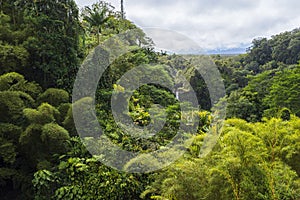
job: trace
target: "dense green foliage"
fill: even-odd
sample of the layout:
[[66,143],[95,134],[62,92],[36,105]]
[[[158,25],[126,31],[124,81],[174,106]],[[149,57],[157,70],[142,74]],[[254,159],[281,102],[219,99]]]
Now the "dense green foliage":
[[299,63],[298,65],[300,44],[297,42],[299,37],[300,32],[299,28],[294,30],[274,36],[271,39],[261,38],[253,40],[253,46],[249,49],[247,54],[229,57],[214,56],[215,62],[219,68],[223,76],[228,96],[227,98],[229,105],[228,104],[227,118],[235,117],[254,122],[259,121],[264,117],[279,117],[280,110],[285,108],[290,109],[291,113],[295,114],[299,117],[299,105],[296,101],[300,98],[299,93]]
[[1,50],[1,73],[11,71],[16,71],[25,75],[27,79],[36,81],[45,88],[51,87],[60,87],[66,89],[70,89],[73,81],[72,79],[76,74],[82,54],[80,48],[79,41],[80,25],[78,17],[78,8],[74,1],[28,1],[17,0],[13,1],[1,1],[1,18],[4,19],[0,29],[5,32],[1,36],[1,45],[5,46]]
[[[196,199],[277,200],[281,199],[292,200],[300,199],[300,64],[300,29],[275,35],[271,39],[263,38],[255,39],[245,55],[233,56],[212,56],[224,80],[227,96],[219,101],[228,101],[227,118],[218,140],[212,151],[206,157],[200,157],[200,151],[210,130],[214,133],[212,107],[207,86],[201,74],[194,70],[189,59],[181,56],[155,52],[150,39],[121,13],[108,3],[101,1],[79,11],[75,1],[71,0],[12,0],[1,0],[0,5],[0,198],[5,200],[18,199],[66,199],[85,199],[90,200],[101,199],[154,199],[167,200]],[[173,164],[159,171],[148,173],[125,173],[104,165],[88,152],[82,141],[78,136],[73,117],[74,109],[79,109],[84,117],[87,113],[84,106],[94,101],[89,97],[78,99],[72,106],[71,101],[73,83],[81,63],[95,47],[115,35],[135,28],[137,34],[128,39],[128,44],[132,50],[117,58],[104,73],[99,82],[95,97],[97,119],[85,124],[85,132],[92,134],[97,132],[93,125],[99,123],[105,134],[115,144],[126,151],[146,153],[163,148],[169,143],[177,132],[182,116],[180,103],[174,92],[162,86],[154,84],[144,85],[134,91],[128,102],[129,116],[134,124],[142,128],[152,123],[155,116],[155,123],[166,122],[160,131],[150,138],[132,136],[140,134],[135,128],[126,127],[131,134],[125,133],[115,121],[111,109],[111,100],[113,92],[122,93],[124,89],[117,81],[125,74],[137,66],[147,66],[149,70],[144,75],[158,77],[182,90],[184,95],[184,88],[175,77],[185,76],[196,93],[201,110],[192,114],[199,116],[199,126],[195,132],[186,132],[182,135],[192,141],[185,154]],[[135,161],[139,160],[143,163],[155,163],[156,160],[176,156],[181,146],[157,158],[144,154],[127,162],[124,169],[135,167]],[[160,105],[163,109],[153,105]]]
[[236,119],[227,120],[221,137],[213,152],[209,156],[202,158],[187,156],[158,174],[156,180],[142,195],[142,197],[152,196],[155,199],[199,199],[203,198],[208,199],[299,199],[299,166],[290,163],[298,162],[299,156],[299,118],[293,117],[289,122],[274,118],[260,123],[248,123],[244,120]]

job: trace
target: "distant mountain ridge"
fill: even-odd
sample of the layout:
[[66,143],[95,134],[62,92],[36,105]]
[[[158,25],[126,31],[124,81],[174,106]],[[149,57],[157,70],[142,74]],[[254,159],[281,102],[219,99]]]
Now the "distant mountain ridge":
[[247,47],[237,47],[239,48],[234,48],[222,49],[218,49],[208,50],[204,52],[207,54],[219,54],[223,55],[223,54],[227,55],[231,55],[242,54],[246,53],[246,51]]
[[[178,50],[174,53],[183,54],[192,54],[197,55],[201,54],[214,55],[218,55],[216,54],[223,55],[234,55],[245,54],[247,50],[247,48],[251,45],[247,46],[246,46],[234,48],[222,48],[206,50],[204,49],[199,49],[201,50],[191,48],[191,49],[186,50],[186,49],[182,50]],[[165,51],[168,53],[171,53],[167,51]]]

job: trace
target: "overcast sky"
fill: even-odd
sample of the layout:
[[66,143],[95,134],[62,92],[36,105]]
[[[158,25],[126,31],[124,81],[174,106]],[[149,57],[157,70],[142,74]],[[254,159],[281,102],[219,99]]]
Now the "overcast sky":
[[[126,17],[142,28],[147,27],[155,27],[175,31],[188,37],[197,43],[204,49],[233,48],[249,46],[253,39],[259,37],[267,37],[285,31],[289,31],[300,26],[300,0],[124,0]],[[81,6],[90,5],[97,0],[75,0]],[[118,9],[120,11],[120,0],[106,0]]]

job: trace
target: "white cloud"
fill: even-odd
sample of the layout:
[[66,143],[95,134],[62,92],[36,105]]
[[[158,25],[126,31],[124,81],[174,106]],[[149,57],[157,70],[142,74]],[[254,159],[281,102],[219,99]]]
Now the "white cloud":
[[[141,27],[159,27],[165,29],[176,31],[192,39],[200,46],[205,49],[224,48],[231,48],[243,46],[250,44],[253,39],[257,37],[269,37],[284,31],[291,30],[300,26],[300,16],[299,12],[300,4],[300,0],[256,0],[258,1],[242,0],[237,1],[235,0],[124,0],[126,14],[127,18]],[[81,5],[87,5],[92,4],[96,0],[76,0]],[[119,10],[120,4],[119,0],[109,0],[109,2]]]

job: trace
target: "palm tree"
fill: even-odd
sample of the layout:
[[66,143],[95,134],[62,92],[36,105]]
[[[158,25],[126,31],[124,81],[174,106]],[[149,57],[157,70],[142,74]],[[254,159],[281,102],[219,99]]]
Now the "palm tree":
[[91,29],[96,29],[97,41],[98,44],[100,44],[100,34],[102,33],[102,29],[103,25],[107,22],[110,16],[109,17],[109,12],[108,8],[104,5],[104,6],[98,3],[92,5],[92,8],[88,7],[85,7],[83,13],[83,20],[85,20],[89,25]]

